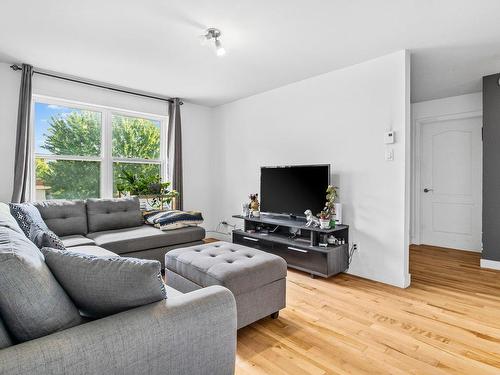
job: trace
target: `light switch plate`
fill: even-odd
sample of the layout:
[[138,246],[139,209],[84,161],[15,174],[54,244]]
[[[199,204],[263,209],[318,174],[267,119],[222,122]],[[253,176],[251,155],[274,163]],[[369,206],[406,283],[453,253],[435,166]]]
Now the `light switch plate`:
[[395,141],[395,132],[393,131],[389,131],[385,133],[384,138],[384,143],[387,144],[393,144]]

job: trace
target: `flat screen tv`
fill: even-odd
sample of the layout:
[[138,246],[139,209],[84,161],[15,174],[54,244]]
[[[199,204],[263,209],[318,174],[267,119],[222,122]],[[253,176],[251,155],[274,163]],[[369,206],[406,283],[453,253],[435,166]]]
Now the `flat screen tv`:
[[330,165],[299,165],[296,166],[261,167],[261,211],[267,213],[283,214],[303,217],[305,210],[310,209],[315,216],[318,213],[323,209],[325,201],[326,190],[330,182]]

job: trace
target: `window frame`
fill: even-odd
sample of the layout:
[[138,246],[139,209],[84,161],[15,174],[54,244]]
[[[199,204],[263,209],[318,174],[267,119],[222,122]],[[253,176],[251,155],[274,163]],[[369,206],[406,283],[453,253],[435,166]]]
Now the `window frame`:
[[[32,201],[36,196],[36,173],[35,162],[36,158],[42,158],[46,160],[64,160],[87,161],[95,161],[100,162],[100,198],[113,198],[113,164],[116,162],[125,163],[148,164],[155,164],[160,165],[160,174],[163,181],[166,181],[168,177],[167,151],[166,142],[167,138],[168,116],[130,110],[108,106],[93,104],[67,99],[57,98],[33,93],[31,103],[31,115],[30,125],[31,129],[30,150],[30,196]],[[96,112],[101,113],[101,140],[100,155],[96,156],[54,155],[36,153],[35,146],[35,138],[36,134],[35,123],[35,103],[40,103]],[[160,155],[159,159],[121,158],[112,156],[112,119],[113,115],[141,118],[160,122]]]

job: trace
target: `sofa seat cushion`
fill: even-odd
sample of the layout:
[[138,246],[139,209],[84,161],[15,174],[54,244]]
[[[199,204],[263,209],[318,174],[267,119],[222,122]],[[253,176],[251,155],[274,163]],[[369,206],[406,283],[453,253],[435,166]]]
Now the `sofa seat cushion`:
[[84,316],[91,318],[100,318],[133,308],[166,299],[166,289],[162,278],[160,261],[146,260],[116,256],[99,256],[87,255],[74,252],[44,248],[42,250],[47,264],[59,282],[64,288],[80,310]]
[[103,247],[118,254],[123,254],[143,250],[197,241],[203,239],[205,235],[205,230],[200,227],[191,227],[183,228],[171,231],[164,231],[145,224],[138,227],[119,229],[92,233],[88,233],[88,237],[95,241],[96,245]]
[[51,230],[59,236],[65,236],[77,234],[85,235],[88,231],[87,222],[86,206],[84,201],[80,200],[50,200],[48,201],[33,202],[34,206],[38,209],[44,221]]
[[95,245],[95,242],[91,239],[82,235],[68,235],[70,236],[66,236],[60,237],[60,239],[66,248],[78,246]]
[[278,256],[269,253],[244,246],[220,241],[212,243],[171,250],[166,255],[165,265],[167,269],[181,276],[202,287],[213,285],[221,285],[227,287],[236,295],[257,289],[263,286],[286,277],[287,267],[285,260]]
[[140,208],[140,203],[138,197],[125,197],[127,198],[103,199],[87,199],[87,211],[89,232],[94,232],[141,226],[144,222]]
[[67,251],[79,254],[86,255],[101,257],[107,257],[118,256],[118,255],[110,251],[98,246],[93,245],[90,245],[86,246],[79,246],[68,248],[67,247]]

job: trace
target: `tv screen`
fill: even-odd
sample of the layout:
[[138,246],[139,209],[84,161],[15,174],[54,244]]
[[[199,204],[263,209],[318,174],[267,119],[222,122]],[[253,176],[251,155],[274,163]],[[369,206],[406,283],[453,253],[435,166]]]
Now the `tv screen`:
[[330,165],[312,165],[308,166],[297,166],[265,167],[261,167],[261,212],[284,214],[299,216],[304,216],[304,211],[310,209],[315,216],[318,213],[323,209],[325,202],[326,190],[330,182]]

